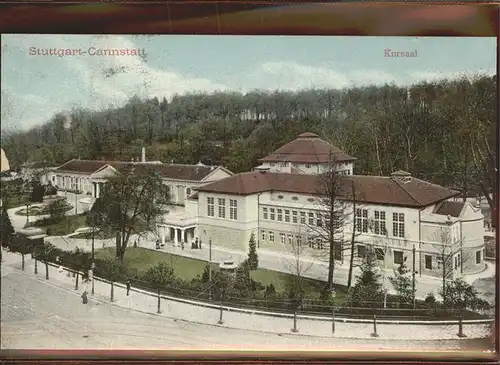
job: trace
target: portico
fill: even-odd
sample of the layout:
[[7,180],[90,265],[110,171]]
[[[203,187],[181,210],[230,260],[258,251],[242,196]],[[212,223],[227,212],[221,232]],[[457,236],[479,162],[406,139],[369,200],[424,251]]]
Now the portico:
[[178,246],[182,243],[186,244],[187,243],[192,241],[195,237],[195,233],[196,227],[194,226],[186,226],[184,227],[168,225],[163,225],[158,225],[158,231],[161,236],[162,244],[168,243],[172,243],[174,246]]

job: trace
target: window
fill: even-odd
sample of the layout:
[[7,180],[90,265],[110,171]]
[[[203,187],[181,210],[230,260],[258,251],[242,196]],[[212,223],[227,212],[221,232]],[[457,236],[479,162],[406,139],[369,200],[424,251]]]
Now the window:
[[307,168],[311,168],[311,165],[310,164],[306,164],[305,167]]
[[165,185],[165,198],[167,202],[171,200],[171,196],[170,187],[169,185]]
[[403,251],[398,251],[394,250],[393,253],[393,260],[395,264],[402,264],[403,262]]
[[207,216],[214,217],[214,198],[212,197],[207,197]]
[[425,255],[425,269],[430,270],[432,270],[432,256],[430,255]]
[[186,188],[186,196],[188,196],[188,198],[191,194],[191,188]]
[[375,251],[377,260],[384,260],[385,255],[384,250],[380,248],[376,248]]
[[315,225],[314,224],[314,213],[310,212],[308,214],[308,224],[311,226]]
[[293,243],[293,235],[288,235],[288,244],[292,245]]
[[284,233],[280,233],[280,242],[283,244],[285,244],[285,235]]
[[357,245],[357,256],[363,258],[366,256],[366,246],[362,245]]
[[285,210],[285,222],[289,223],[290,221],[290,212],[289,210]]
[[230,200],[230,219],[233,220],[237,220],[237,200],[231,199]]
[[267,235],[266,236],[266,231],[262,230],[261,231],[261,239],[262,241],[266,241]]
[[292,200],[297,201],[298,199],[298,197],[297,196],[293,196],[292,199]]
[[480,264],[481,262],[481,251],[479,250],[480,251],[476,251],[476,264]]
[[437,269],[440,270],[443,266],[443,258],[441,257],[437,257]]
[[277,209],[277,220],[279,221],[283,221],[283,218],[282,209]]
[[368,232],[368,210],[364,209],[357,208],[356,211],[356,221],[355,223],[357,232],[364,232],[364,233]]
[[219,198],[218,201],[218,217],[221,218],[225,218],[225,199],[221,198]]
[[269,232],[269,240],[270,242],[274,242],[275,241],[274,232],[270,231]]
[[456,270],[458,267],[458,256],[455,256],[454,259],[454,269]]
[[305,212],[300,212],[300,222],[301,224],[305,224],[306,222],[306,216]]
[[381,211],[375,211],[374,214],[374,232],[375,234],[386,235],[386,216],[385,212]]
[[402,213],[393,213],[393,236],[395,237],[399,237],[404,238],[405,236],[404,218],[404,214]]
[[292,211],[292,223],[296,224],[297,222],[298,224],[298,212],[296,211]]
[[317,216],[316,219],[316,224],[318,227],[322,227],[323,225],[323,218],[321,214],[322,213],[317,213],[316,216]]
[[283,195],[278,195],[278,199],[283,199],[284,198]]
[[275,210],[274,208],[270,208],[270,220],[275,220]]
[[268,218],[268,209],[269,208],[265,207],[263,209],[263,219],[267,220]]
[[286,162],[280,162],[279,165],[281,167],[286,167],[287,163],[286,165]]

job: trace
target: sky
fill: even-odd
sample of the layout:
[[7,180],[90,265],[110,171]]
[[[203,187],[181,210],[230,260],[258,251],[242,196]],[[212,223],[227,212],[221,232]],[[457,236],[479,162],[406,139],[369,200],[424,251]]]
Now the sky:
[[[55,113],[79,107],[98,110],[124,104],[131,96],[169,98],[176,94],[230,90],[245,92],[256,90],[293,90],[328,87],[338,89],[353,86],[394,84],[407,85],[422,81],[436,81],[442,78],[453,78],[463,75],[494,74],[496,67],[496,38],[411,37],[257,36],[217,36],[173,35],[150,36],[94,35],[31,35],[1,35],[1,130],[24,130],[47,122]],[[138,55],[99,55],[97,50],[116,50],[131,53],[137,49]],[[387,57],[387,49],[396,52],[416,52],[416,57]],[[71,55],[42,55],[50,49],[70,50]]]

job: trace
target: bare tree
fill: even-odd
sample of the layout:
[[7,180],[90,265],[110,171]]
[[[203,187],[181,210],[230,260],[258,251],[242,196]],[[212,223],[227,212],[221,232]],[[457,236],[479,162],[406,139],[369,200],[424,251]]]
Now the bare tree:
[[[333,279],[336,260],[342,260],[342,252],[344,248],[344,227],[349,215],[349,209],[348,204],[345,199],[345,193],[342,188],[343,188],[342,174],[337,170],[337,165],[335,155],[330,154],[330,160],[329,165],[325,172],[318,176],[317,197],[318,208],[315,213],[310,211],[306,224],[310,232],[309,237],[310,241],[310,245],[317,245],[320,250],[320,257],[327,253],[328,269],[328,277],[327,281],[329,290],[333,291]],[[326,244],[326,252],[322,249],[325,242]]]
[[[466,262],[470,258],[470,254],[464,254],[462,247],[463,240],[453,238],[450,227],[440,227],[438,231],[434,234],[434,238],[437,243],[431,245],[437,250],[438,268],[441,272],[442,286],[440,293],[442,296],[444,303],[447,299],[447,294],[446,292],[447,282],[454,278],[454,272],[460,269],[460,273],[462,273],[463,267]],[[433,254],[436,255],[435,251]]]
[[304,294],[305,275],[308,273],[314,263],[310,260],[306,260],[307,254],[307,248],[303,241],[304,238],[302,230],[300,228],[295,232],[295,238],[288,243],[287,250],[290,258],[285,263],[285,268],[291,275],[289,283],[289,293],[293,302],[294,314],[294,325],[292,331],[297,333],[297,311],[302,302]]

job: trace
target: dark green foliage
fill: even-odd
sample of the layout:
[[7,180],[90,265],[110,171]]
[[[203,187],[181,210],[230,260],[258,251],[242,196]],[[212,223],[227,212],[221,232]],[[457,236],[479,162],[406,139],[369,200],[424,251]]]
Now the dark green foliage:
[[[412,302],[413,298],[413,286],[411,270],[407,266],[405,262],[402,262],[398,268],[394,270],[394,276],[388,278],[395,290],[401,303],[408,303]],[[416,285],[415,288],[416,291]]]
[[248,257],[247,262],[248,260],[248,266],[250,270],[257,270],[258,268],[258,256],[256,250],[256,244],[255,237],[254,233],[252,233],[249,242],[249,250]]
[[478,310],[483,311],[489,309],[490,307],[489,303],[481,298],[480,297],[478,291],[472,286],[461,279],[458,278],[446,283],[446,295],[444,305],[446,307],[462,310],[467,309]]
[[163,214],[166,205],[160,202],[164,199],[164,187],[161,177],[151,168],[142,166],[128,168],[113,176],[108,178],[101,196],[96,203],[96,206],[88,217],[91,226],[103,230],[110,229],[116,233],[115,241],[116,247],[116,257],[122,262],[131,235],[156,231],[156,219]]
[[207,264],[205,267],[203,272],[201,276],[201,281],[202,283],[206,283],[209,282],[210,276],[210,266]]
[[41,185],[41,183],[37,181],[33,182],[32,183],[32,188],[30,196],[30,200],[32,203],[41,202],[43,201],[43,197],[45,194],[45,187]]
[[57,193],[57,188],[56,188],[51,184],[49,183],[45,188],[45,190],[44,195],[47,196],[56,195]]
[[72,208],[71,207],[67,202],[66,198],[60,198],[53,201],[43,209],[43,213],[49,215],[50,221],[55,222],[59,221],[60,220],[65,216],[65,212]]
[[0,232],[1,246],[6,247],[4,246],[9,246],[12,240],[12,236],[14,232],[14,230],[7,212],[5,206],[2,206],[1,210],[0,223]]
[[156,288],[161,288],[166,286],[170,284],[174,281],[175,277],[173,268],[169,265],[163,262],[149,268],[144,275],[144,279]]
[[351,301],[354,306],[363,305],[365,301],[371,303],[375,307],[375,303],[383,300],[383,290],[381,282],[381,276],[376,265],[376,255],[372,247],[367,247],[367,251],[362,265],[361,266],[361,274],[358,278],[351,292]]

